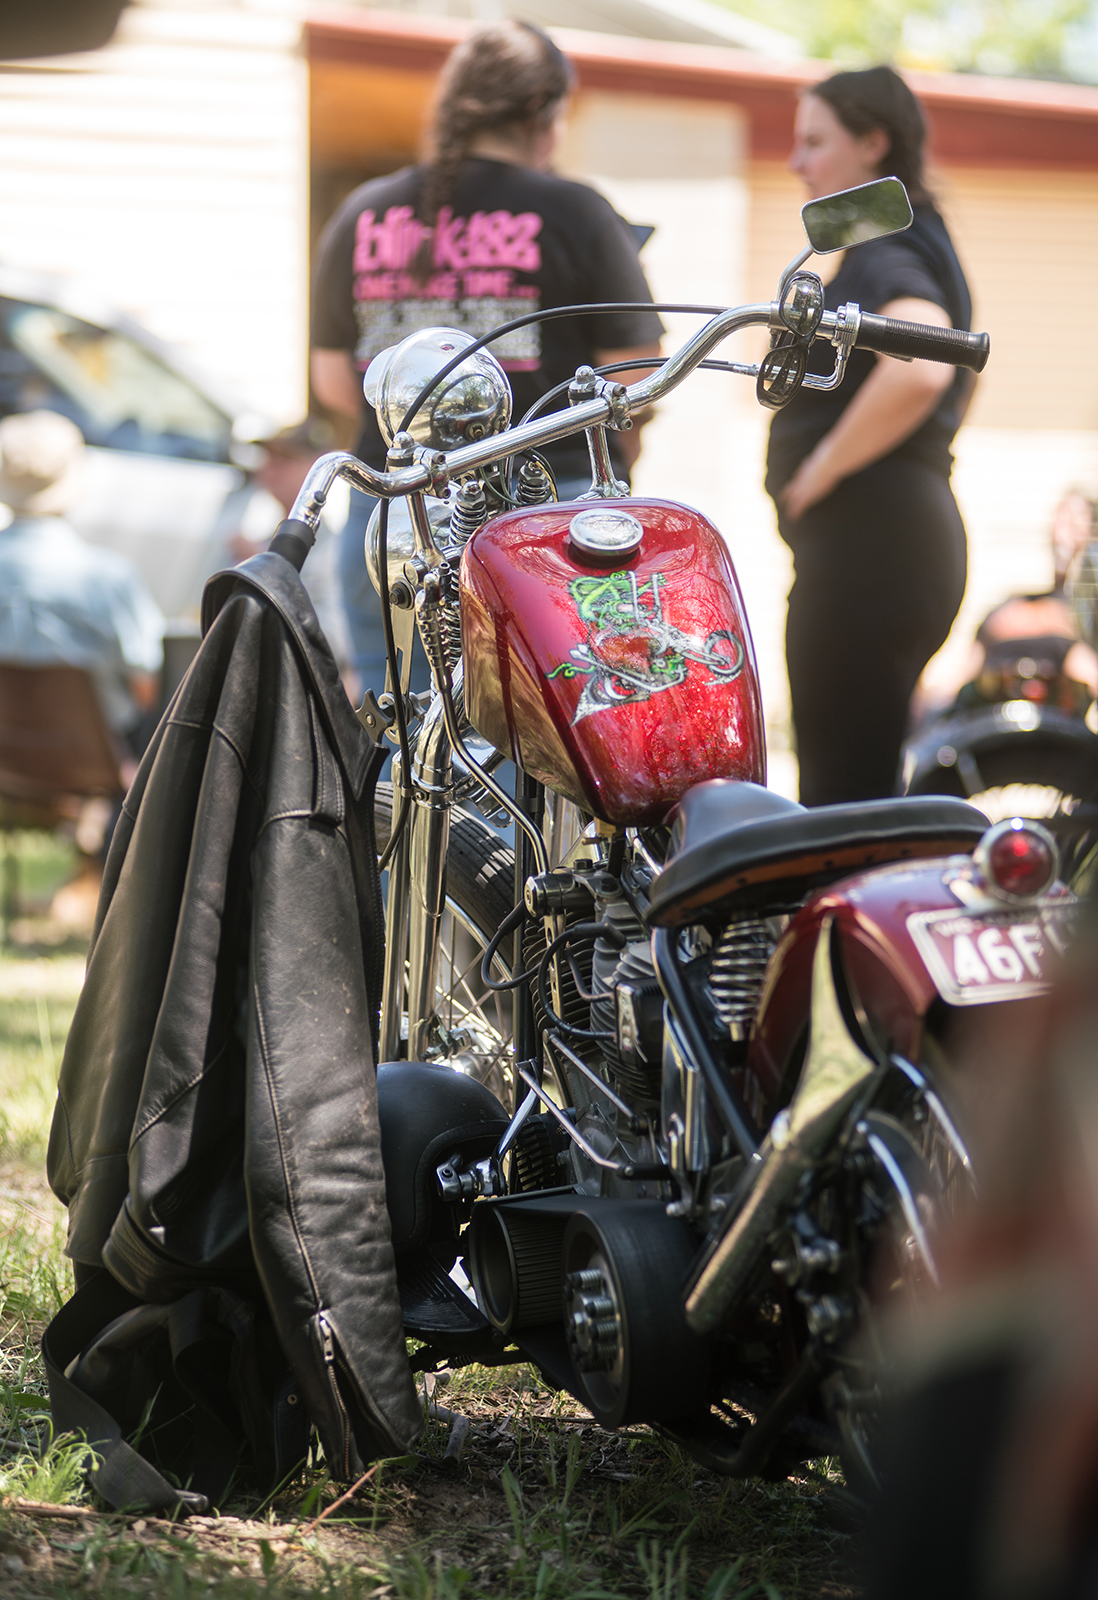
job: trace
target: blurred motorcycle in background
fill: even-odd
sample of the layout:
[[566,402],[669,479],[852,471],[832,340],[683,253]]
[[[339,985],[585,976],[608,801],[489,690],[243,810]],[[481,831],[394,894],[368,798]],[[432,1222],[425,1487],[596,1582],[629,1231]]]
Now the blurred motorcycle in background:
[[1069,878],[1089,850],[1098,816],[1098,734],[1095,730],[1098,660],[1094,610],[1095,570],[1091,503],[1076,489],[1061,498],[1050,529],[1056,578],[1050,592],[1011,596],[986,616],[977,633],[963,683],[950,703],[927,717],[904,748],[901,787],[907,795],[948,794],[966,798],[993,822],[1015,815],[1042,820],[1057,837]]

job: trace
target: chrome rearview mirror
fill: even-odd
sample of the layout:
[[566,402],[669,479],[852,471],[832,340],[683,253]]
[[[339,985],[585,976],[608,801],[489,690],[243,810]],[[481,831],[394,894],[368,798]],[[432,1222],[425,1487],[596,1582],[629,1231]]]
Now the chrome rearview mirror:
[[841,382],[854,334],[847,338],[833,330],[827,335],[836,348],[835,368],[830,375],[807,374],[805,361],[790,356],[790,339],[804,350],[818,332],[824,313],[824,293],[819,277],[799,270],[812,254],[827,254],[905,230],[913,222],[913,212],[904,184],[896,177],[887,177],[808,202],[800,212],[809,243],[787,266],[780,279],[777,300],[772,304],[770,322],[772,347],[762,366],[758,368],[757,396],[761,403],[776,409],[788,403],[802,383],[808,388],[832,390]]
[[830,253],[904,230],[913,222],[913,213],[905,187],[898,178],[887,177],[811,201],[802,206],[801,217],[812,251],[818,254]]

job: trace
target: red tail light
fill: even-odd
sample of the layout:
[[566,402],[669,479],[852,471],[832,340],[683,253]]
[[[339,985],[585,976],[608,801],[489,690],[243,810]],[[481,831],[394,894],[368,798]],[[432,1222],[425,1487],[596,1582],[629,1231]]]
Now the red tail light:
[[1037,822],[1014,817],[996,824],[983,836],[973,856],[973,866],[988,891],[1003,899],[1028,899],[1043,894],[1056,879],[1059,869],[1059,852],[1052,834]]

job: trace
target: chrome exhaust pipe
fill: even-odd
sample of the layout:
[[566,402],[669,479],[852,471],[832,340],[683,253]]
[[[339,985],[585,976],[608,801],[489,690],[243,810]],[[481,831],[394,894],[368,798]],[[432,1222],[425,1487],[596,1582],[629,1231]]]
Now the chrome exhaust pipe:
[[686,1302],[687,1324],[700,1335],[715,1332],[728,1308],[746,1286],[772,1233],[793,1203],[802,1178],[820,1159],[878,1066],[856,1046],[841,1013],[832,971],[832,918],[823,921],[813,961],[810,1038],[797,1089],[789,1106],[778,1114],[745,1177],[750,1186],[747,1197],[737,1209],[733,1203],[726,1227],[709,1245],[688,1286]]

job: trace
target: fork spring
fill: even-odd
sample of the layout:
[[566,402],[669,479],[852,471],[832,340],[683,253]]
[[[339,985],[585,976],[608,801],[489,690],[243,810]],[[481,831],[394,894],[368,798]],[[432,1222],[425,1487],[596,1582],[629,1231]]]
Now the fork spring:
[[527,457],[523,462],[518,474],[516,489],[516,498],[519,504],[529,506],[542,504],[552,499],[552,487],[549,477],[540,461],[533,457]]
[[462,482],[454,501],[449,523],[449,535],[451,543],[462,548],[486,519],[487,505],[484,488],[475,478]]

